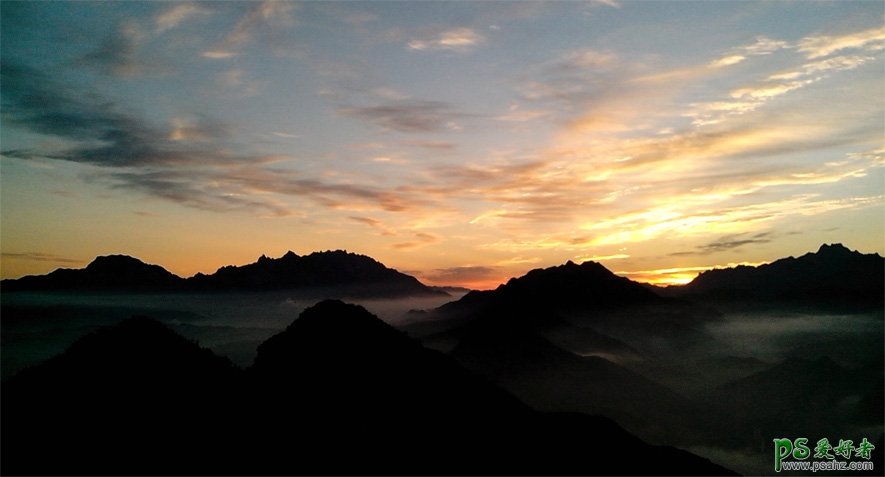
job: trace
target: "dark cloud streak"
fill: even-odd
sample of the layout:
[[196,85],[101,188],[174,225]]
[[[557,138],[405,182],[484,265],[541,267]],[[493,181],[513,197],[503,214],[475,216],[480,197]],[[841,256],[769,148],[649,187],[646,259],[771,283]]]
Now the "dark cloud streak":
[[745,234],[723,237],[718,240],[702,245],[696,246],[694,251],[686,251],[671,253],[670,256],[681,256],[704,255],[735,250],[746,245],[757,244],[763,244],[772,242],[775,235],[771,232],[761,232],[746,238],[742,238]]
[[451,128],[453,122],[467,115],[454,111],[450,105],[444,102],[423,100],[392,100],[373,106],[353,107],[343,107],[338,110],[342,114],[364,120],[384,129],[407,133],[424,133],[444,131]]
[[[345,183],[334,183],[299,175],[293,171],[266,167],[275,158],[232,154],[222,138],[230,131],[223,125],[202,117],[199,124],[171,130],[155,127],[90,94],[56,82],[47,74],[36,69],[4,62],[2,69],[2,102],[4,122],[36,132],[73,141],[77,145],[61,151],[14,149],[2,151],[4,157],[27,160],[46,158],[100,166],[99,171],[89,173],[88,180],[105,183],[116,189],[133,189],[190,207],[207,210],[257,209],[273,216],[287,216],[293,213],[289,206],[269,198],[268,193],[308,199],[327,207],[344,207],[351,203],[369,204],[390,212],[404,211],[424,202],[413,198],[404,198],[401,192]],[[174,140],[176,130],[188,140]]]

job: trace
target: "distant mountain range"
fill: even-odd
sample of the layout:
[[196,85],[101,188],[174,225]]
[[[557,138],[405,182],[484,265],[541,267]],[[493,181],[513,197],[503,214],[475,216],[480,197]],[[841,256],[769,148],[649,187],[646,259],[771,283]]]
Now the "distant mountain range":
[[[623,304],[656,306],[673,301],[669,298],[686,298],[696,300],[723,300],[802,301],[850,306],[881,307],[885,302],[885,259],[877,254],[862,254],[838,244],[825,245],[815,253],[808,253],[797,258],[790,257],[757,267],[743,266],[705,271],[685,286],[656,287],[637,283],[614,274],[597,262],[572,263],[531,271],[519,278],[513,278],[494,290],[468,292],[461,300],[446,305],[440,311],[448,315],[473,314],[480,309],[541,303],[560,312],[584,311],[617,308]],[[396,271],[369,257],[340,250],[312,253],[302,257],[290,251],[278,259],[261,256],[255,263],[239,266],[224,266],[211,275],[199,273],[191,278],[182,278],[157,265],[151,265],[125,255],[100,256],[83,269],[58,269],[46,275],[3,280],[0,284],[2,291],[197,292],[261,291],[347,287],[354,295],[391,296],[423,296],[448,294],[445,287],[428,287],[410,275]],[[452,289],[453,293],[466,293],[467,289]]]
[[18,374],[2,387],[2,473],[17,474],[293,475],[318,474],[326,475],[529,474],[723,475],[731,472],[705,459],[671,447],[649,445],[606,418],[575,414],[544,413],[532,410],[506,392],[458,366],[450,357],[427,349],[358,306],[327,300],[304,311],[287,329],[261,344],[253,366],[243,371],[148,318],[134,318],[83,337],[61,355]]
[[343,251],[316,252],[302,257],[290,251],[278,259],[262,256],[254,263],[241,266],[224,266],[211,275],[199,274],[186,279],[173,274],[160,266],[147,264],[135,258],[123,255],[100,256],[83,269],[58,269],[44,276],[29,276],[18,279],[3,280],[0,286],[5,291],[178,292],[213,292],[286,290],[312,288],[316,289],[346,287],[349,294],[392,297],[405,296],[445,295],[445,292],[427,287],[415,278],[389,268],[369,257]]
[[827,304],[839,306],[881,308],[885,303],[885,259],[877,254],[864,254],[850,250],[841,244],[823,244],[816,253],[808,253],[797,258],[789,257],[756,267],[746,266],[711,270],[700,273],[690,284],[657,289],[658,293],[670,296],[694,299],[771,301],[798,302],[812,304]]

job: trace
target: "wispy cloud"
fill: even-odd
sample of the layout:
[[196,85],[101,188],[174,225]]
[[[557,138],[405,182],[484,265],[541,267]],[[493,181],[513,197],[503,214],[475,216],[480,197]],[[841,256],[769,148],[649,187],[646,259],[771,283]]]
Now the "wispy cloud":
[[798,49],[810,59],[820,58],[847,49],[862,49],[875,51],[879,51],[885,48],[885,27],[879,27],[837,36],[810,36],[803,39],[799,42]]
[[447,141],[431,140],[410,140],[406,141],[402,141],[402,144],[407,146],[431,150],[438,151],[449,151],[454,150],[457,146],[455,143]]
[[340,108],[339,113],[367,121],[383,129],[407,133],[423,133],[456,130],[457,121],[467,116],[465,114],[457,112],[448,103],[436,101],[407,99],[409,100],[393,100],[370,106],[353,106]]
[[350,216],[349,219],[353,221],[367,225],[376,229],[380,231],[381,235],[386,236],[396,236],[397,232],[392,228],[387,226],[381,221],[370,217],[358,216]]
[[790,48],[792,46],[786,41],[770,39],[763,36],[759,36],[754,43],[736,48],[725,55],[713,61],[710,66],[717,67],[722,67],[729,66],[740,63],[752,56],[768,55],[782,49]]
[[49,253],[33,252],[21,252],[17,253],[13,252],[2,252],[2,258],[11,259],[32,261],[56,263],[67,264],[81,264],[85,263],[85,260],[78,259],[61,256]]
[[154,33],[161,34],[176,27],[190,18],[200,15],[207,15],[213,12],[207,8],[203,4],[187,2],[173,5],[157,15],[154,22],[155,24]]
[[502,271],[496,267],[471,265],[461,266],[435,269],[427,272],[419,272],[418,275],[422,280],[436,285],[450,285],[467,286],[473,288],[489,288],[501,282],[506,278],[502,276]]
[[601,255],[580,255],[575,257],[575,261],[581,262],[590,261],[602,262],[606,261],[619,260],[630,258],[630,255],[622,253],[617,254]]
[[[269,216],[291,216],[299,213],[291,204],[291,200],[303,199],[333,209],[367,209],[399,212],[426,205],[426,200],[396,190],[349,183],[338,183],[325,178],[306,176],[290,169],[273,168],[275,164],[289,158],[263,155],[245,155],[232,153],[224,140],[231,134],[227,126],[205,117],[198,116],[173,118],[167,128],[154,125],[91,94],[59,84],[43,72],[6,62],[2,70],[4,121],[33,131],[67,140],[71,147],[58,150],[3,150],[2,156],[21,159],[47,158],[99,166],[89,177],[112,187],[133,190],[195,208],[217,211],[242,210]],[[416,237],[424,243],[427,237]]]
[[[2,71],[3,87],[3,104],[8,121],[37,132],[67,139],[81,143],[79,147],[51,154],[55,158],[101,165],[119,166],[172,161],[173,155],[159,147],[165,140],[166,133],[145,124],[134,117],[118,110],[109,104],[68,89],[40,71],[6,62]],[[38,155],[37,151],[17,151],[17,156]]]
[[669,254],[673,256],[708,255],[714,253],[736,250],[747,245],[754,245],[770,243],[775,239],[771,232],[762,232],[751,235],[745,233],[722,237],[715,241],[700,245],[696,247],[692,251],[676,252]]
[[119,24],[115,30],[108,34],[96,49],[84,55],[78,60],[77,64],[94,68],[105,73],[120,76],[133,76],[150,72],[157,73],[168,72],[168,68],[156,63],[151,63],[143,60],[139,53],[139,47],[147,35],[134,21],[127,21]]
[[440,238],[436,235],[423,232],[413,233],[414,240],[403,242],[393,243],[392,248],[399,250],[410,250],[430,245],[439,242]]
[[420,51],[450,51],[462,53],[469,52],[478,45],[484,42],[485,38],[471,28],[461,27],[425,37],[411,39],[406,46],[411,50]]
[[294,24],[293,13],[297,6],[294,2],[278,0],[266,0],[257,4],[237,21],[233,28],[222,41],[212,48],[203,52],[201,56],[211,59],[227,59],[238,55],[241,47],[255,41],[257,35],[266,35],[270,29],[280,27],[289,27]]
[[621,8],[622,4],[619,2],[615,0],[592,0],[592,3],[599,5],[608,6],[608,7],[617,8]]

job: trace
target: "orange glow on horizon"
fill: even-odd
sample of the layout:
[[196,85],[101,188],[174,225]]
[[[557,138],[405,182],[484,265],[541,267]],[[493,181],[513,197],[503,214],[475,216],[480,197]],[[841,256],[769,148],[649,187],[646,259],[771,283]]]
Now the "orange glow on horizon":
[[729,263],[725,265],[685,267],[680,267],[650,270],[634,271],[614,271],[615,274],[626,277],[632,280],[644,283],[660,286],[685,285],[693,280],[701,273],[708,270],[726,268],[733,268],[739,266],[751,266],[755,267],[769,263],[765,261],[759,262],[751,262]]

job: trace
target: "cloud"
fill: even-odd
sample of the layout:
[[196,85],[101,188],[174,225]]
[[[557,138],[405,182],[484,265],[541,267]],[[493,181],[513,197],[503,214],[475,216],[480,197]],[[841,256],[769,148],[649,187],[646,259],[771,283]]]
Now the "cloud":
[[805,63],[795,68],[770,75],[760,84],[732,89],[729,94],[731,100],[716,101],[691,105],[693,109],[688,112],[685,116],[692,117],[694,126],[705,126],[718,123],[731,116],[742,115],[755,110],[767,102],[778,97],[813,84],[824,79],[829,75],[833,73],[855,69],[874,59],[869,56],[850,55],[833,57],[821,60]]
[[415,100],[391,100],[374,106],[355,107],[357,106],[340,108],[339,113],[364,120],[386,130],[391,130],[406,133],[420,133],[437,132],[451,130],[456,121],[467,115],[454,111],[449,104],[437,101]]
[[168,136],[168,140],[177,142],[196,141],[219,140],[231,134],[231,128],[224,124],[215,121],[205,116],[193,116],[191,117],[173,117],[170,122],[171,124],[171,129]]
[[292,13],[297,7],[296,3],[288,1],[265,0],[257,4],[237,21],[233,28],[220,43],[213,48],[202,53],[203,57],[211,59],[227,59],[239,55],[238,50],[245,45],[254,42],[259,34],[266,37],[273,28],[288,27],[294,24]]
[[436,284],[461,285],[468,285],[478,283],[486,283],[492,280],[500,280],[501,276],[501,272],[497,267],[481,266],[457,266],[459,267],[440,268],[427,272],[419,273],[420,278],[429,282]]
[[[801,62],[792,70],[800,74],[787,80],[767,81],[773,64],[752,74],[764,79],[759,84],[739,85],[720,82],[722,75],[707,63],[649,74],[648,69],[612,58],[601,62],[579,51],[564,54],[531,70],[541,93],[525,101],[558,103],[588,117],[562,124],[549,149],[532,152],[530,160],[490,162],[433,169],[433,181],[414,181],[405,191],[446,201],[472,204],[466,222],[479,229],[507,231],[508,239],[486,240],[481,249],[520,253],[537,249],[583,251],[596,245],[654,240],[670,236],[698,237],[731,235],[760,229],[788,218],[870,206],[880,199],[863,195],[834,201],[812,195],[816,185],[846,182],[867,175],[871,168],[882,166],[877,161],[797,160],[799,153],[820,157],[826,151],[842,151],[849,147],[865,147],[878,141],[878,130],[851,120],[853,112],[837,108],[828,113],[826,121],[788,109],[757,110],[762,104],[819,81],[824,76],[856,67],[871,58],[857,55]],[[718,87],[721,100],[685,106],[680,103],[685,90],[707,86]],[[793,47],[777,40],[760,39],[743,48],[749,57],[786,51]],[[710,124],[670,128],[661,134],[662,125],[678,125],[687,108],[709,113]],[[755,116],[734,120],[738,115],[751,113]]]
[[882,201],[882,196],[815,200],[814,195],[800,195],[778,200],[741,206],[727,206],[719,208],[696,208],[696,205],[679,204],[657,207],[588,224],[586,229],[595,237],[585,245],[596,246],[643,242],[664,237],[680,239],[717,234],[734,234],[754,230],[778,220],[792,217],[817,215],[834,211],[868,206]]
[[146,35],[133,21],[119,23],[116,29],[105,37],[98,48],[82,56],[75,64],[92,67],[107,74],[122,76],[134,76],[148,72],[163,73],[168,69],[156,64],[143,62],[139,55],[139,45],[145,39]]
[[387,226],[379,220],[370,217],[356,216],[350,216],[349,219],[369,226],[374,228],[380,231],[381,235],[386,236],[394,236],[398,233],[393,229]]
[[614,53],[589,48],[570,52],[566,54],[552,66],[564,70],[580,70],[590,68],[607,68],[616,64],[617,57]]
[[[80,146],[49,155],[54,158],[86,163],[117,166],[162,162],[172,159],[170,154],[157,146],[166,140],[163,132],[150,127],[133,117],[117,110],[111,105],[74,90],[70,90],[39,71],[6,62],[2,70],[3,106],[6,120],[36,132],[63,138],[78,142]],[[18,151],[18,157],[24,157],[26,151]]]
[[456,144],[448,141],[428,140],[410,140],[408,141],[402,141],[401,144],[408,146],[437,151],[447,151],[454,150],[457,146]]
[[435,235],[427,233],[420,232],[414,234],[415,240],[396,243],[392,245],[393,248],[399,250],[411,250],[433,244],[439,242],[439,237]]
[[196,15],[205,15],[213,13],[201,4],[188,2],[177,4],[165,10],[155,17],[155,24],[154,33],[161,34],[169,30],[173,29],[186,20]]
[[227,50],[220,50],[209,50],[202,53],[201,52],[201,56],[208,59],[227,59],[235,57],[237,53]]
[[82,264],[86,262],[84,260],[66,257],[48,253],[34,252],[25,252],[19,253],[7,252],[3,252],[1,257],[9,259],[55,263],[74,264]]
[[877,51],[885,49],[885,27],[879,27],[861,31],[838,36],[812,36],[804,38],[799,42],[798,50],[806,55],[807,58],[812,59],[824,57],[836,52],[847,49],[864,49],[870,51]]
[[216,81],[219,86],[226,91],[222,94],[227,97],[244,98],[253,96],[259,93],[262,83],[256,80],[249,79],[246,71],[240,68],[233,68],[218,74]]
[[5,62],[2,71],[2,106],[6,123],[34,132],[64,139],[71,146],[56,150],[2,150],[3,157],[28,160],[46,158],[99,166],[86,177],[114,188],[137,191],[194,208],[217,211],[239,210],[260,212],[264,216],[290,216],[299,213],[288,203],[292,199],[303,199],[334,209],[367,209],[400,212],[427,205],[426,199],[383,188],[336,182],[303,175],[289,169],[273,169],[274,164],[289,158],[275,156],[234,154],[224,141],[232,134],[226,125],[201,116],[172,117],[169,128],[155,126],[86,91],[76,90],[55,81],[47,73]]
[[450,51],[462,53],[468,52],[478,45],[485,41],[484,37],[470,28],[463,27],[450,30],[425,38],[418,38],[410,40],[407,45],[410,50],[421,51]]
[[747,57],[743,55],[737,54],[731,54],[718,59],[711,63],[712,66],[717,67],[721,67],[728,66],[740,63],[744,61]]
[[752,56],[768,55],[782,49],[790,48],[791,46],[788,42],[780,40],[774,40],[763,36],[759,36],[754,43],[732,49],[731,52],[720,58],[713,61],[710,65],[715,68],[729,66],[740,63]]
[[575,260],[579,262],[591,261],[600,262],[605,261],[618,260],[630,258],[630,255],[621,253],[617,254],[601,255],[584,255],[576,256]]
[[532,264],[541,262],[543,260],[539,257],[529,257],[517,256],[511,258],[499,261],[495,264],[498,266],[508,266],[517,265]]
[[694,251],[679,252],[671,253],[670,256],[706,255],[738,249],[746,245],[771,243],[774,239],[774,235],[770,232],[761,232],[748,237],[746,233],[722,237],[718,240],[697,246]]

